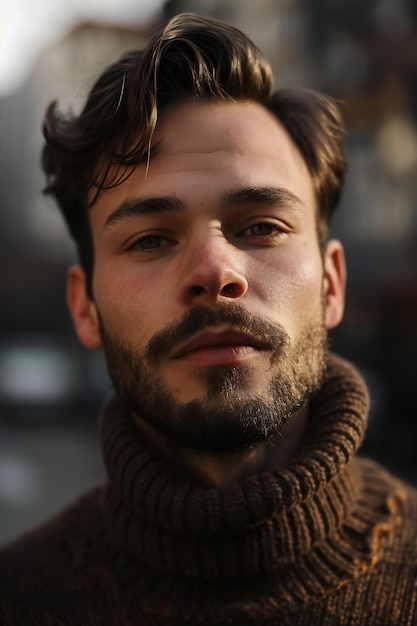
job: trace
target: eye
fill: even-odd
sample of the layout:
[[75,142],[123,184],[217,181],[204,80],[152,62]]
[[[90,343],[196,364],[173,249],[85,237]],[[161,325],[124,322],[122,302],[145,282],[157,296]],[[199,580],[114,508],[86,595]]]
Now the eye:
[[269,235],[276,231],[277,229],[272,224],[266,223],[260,223],[252,226],[248,229],[252,235],[256,236]]
[[269,236],[279,233],[280,229],[275,225],[268,222],[261,222],[252,225],[241,232],[241,236],[248,237],[252,236],[256,237]]
[[172,242],[168,238],[158,235],[151,234],[138,238],[129,248],[129,250],[151,250],[163,248],[172,245]]

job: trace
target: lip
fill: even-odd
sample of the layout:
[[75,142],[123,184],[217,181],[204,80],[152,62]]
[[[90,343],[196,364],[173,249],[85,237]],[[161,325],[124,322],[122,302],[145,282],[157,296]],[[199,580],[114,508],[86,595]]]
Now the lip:
[[215,361],[223,359],[233,361],[240,360],[254,355],[260,351],[268,350],[270,347],[267,343],[259,340],[247,334],[230,329],[210,329],[201,333],[188,342],[182,345],[171,357],[175,359],[182,359],[199,360],[199,355],[203,361],[212,359]]

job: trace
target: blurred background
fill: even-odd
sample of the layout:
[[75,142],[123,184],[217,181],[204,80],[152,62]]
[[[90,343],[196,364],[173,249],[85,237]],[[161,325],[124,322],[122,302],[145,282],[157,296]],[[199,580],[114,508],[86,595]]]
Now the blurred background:
[[326,91],[343,102],[349,131],[347,143],[350,168],[343,199],[332,231],[346,246],[348,269],[347,307],[344,322],[331,336],[334,350],[355,362],[371,387],[372,405],[368,434],[361,452],[374,456],[403,478],[417,485],[416,418],[415,396],[417,365],[417,82],[417,4],[410,0],[263,0],[117,0],[0,0],[0,290],[1,296],[0,319],[0,545],[53,514],[104,476],[97,440],[97,413],[110,388],[101,352],[90,352],[78,345],[65,305],[66,268],[75,260],[74,250],[57,209],[42,193],[44,182],[38,159],[42,145],[41,124],[46,105],[55,98],[63,109],[79,110],[94,77],[126,50],[141,44],[152,29],[179,11],[192,11],[220,18],[243,29],[271,59],[278,87],[302,85]]

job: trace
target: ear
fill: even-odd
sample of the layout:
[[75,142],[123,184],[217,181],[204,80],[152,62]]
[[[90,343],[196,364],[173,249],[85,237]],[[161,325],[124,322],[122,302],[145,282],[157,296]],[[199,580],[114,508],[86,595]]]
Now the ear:
[[333,328],[339,324],[343,316],[345,297],[346,271],[344,252],[342,244],[338,241],[333,239],[327,243],[324,258],[323,295],[325,307],[325,324],[328,329]]
[[100,331],[96,306],[87,293],[86,278],[85,273],[82,268],[78,266],[70,267],[68,274],[67,291],[67,301],[74,325],[80,340],[83,345],[89,348],[98,348],[101,344]]

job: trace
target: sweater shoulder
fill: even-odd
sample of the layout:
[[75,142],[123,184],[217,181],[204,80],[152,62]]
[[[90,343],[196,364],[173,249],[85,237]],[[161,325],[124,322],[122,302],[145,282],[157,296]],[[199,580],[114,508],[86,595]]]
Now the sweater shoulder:
[[356,457],[355,462],[362,484],[363,496],[368,497],[370,492],[382,492],[386,494],[388,508],[396,513],[401,509],[404,514],[414,520],[417,520],[417,486],[409,484],[400,478],[396,476],[377,462],[371,459],[363,457]]
[[127,624],[118,599],[118,592],[112,574],[102,561],[106,551],[107,533],[103,519],[101,503],[103,489],[99,487],[88,493],[48,522],[2,549],[0,553],[0,625],[29,624],[34,625],[57,624],[64,626],[83,626],[88,623],[109,626],[116,624]]
[[387,551],[391,558],[401,561],[403,565],[409,563],[413,570],[417,571],[415,565],[417,561],[417,488],[405,482],[391,473],[374,461],[364,458],[356,459],[362,486],[361,500],[378,521],[375,527],[374,541],[380,540],[382,546],[385,537],[391,537],[387,544],[392,549]]
[[6,594],[22,591],[35,592],[42,588],[56,588],[66,585],[79,564],[85,559],[85,555],[93,535],[101,533],[100,512],[101,488],[96,488],[85,495],[41,526],[29,532],[0,550],[0,597]]

